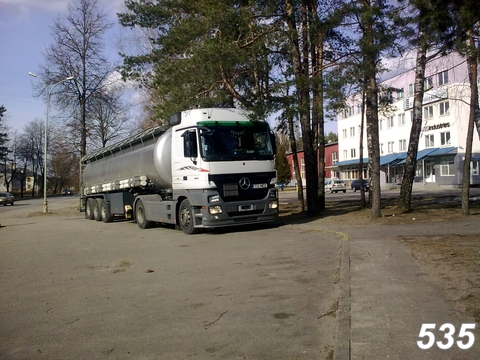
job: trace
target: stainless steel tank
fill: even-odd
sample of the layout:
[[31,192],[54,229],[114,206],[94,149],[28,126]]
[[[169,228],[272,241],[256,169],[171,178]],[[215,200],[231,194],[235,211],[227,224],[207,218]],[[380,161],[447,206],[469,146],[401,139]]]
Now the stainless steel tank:
[[149,181],[153,182],[155,188],[164,189],[171,188],[172,184],[171,161],[171,140],[172,134],[171,129],[165,131],[162,127],[157,127],[145,131],[104,149],[100,150],[95,153],[86,156],[81,160],[85,166],[83,173],[83,186],[86,188],[103,184],[116,182],[129,179],[140,176],[146,176]]

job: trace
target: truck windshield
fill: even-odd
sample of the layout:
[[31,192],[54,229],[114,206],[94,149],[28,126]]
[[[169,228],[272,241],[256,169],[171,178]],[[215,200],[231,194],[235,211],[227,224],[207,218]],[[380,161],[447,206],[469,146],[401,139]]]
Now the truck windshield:
[[211,121],[199,123],[201,156],[206,161],[256,160],[272,160],[274,155],[271,141],[269,128],[266,123],[258,123],[254,122],[240,123]]

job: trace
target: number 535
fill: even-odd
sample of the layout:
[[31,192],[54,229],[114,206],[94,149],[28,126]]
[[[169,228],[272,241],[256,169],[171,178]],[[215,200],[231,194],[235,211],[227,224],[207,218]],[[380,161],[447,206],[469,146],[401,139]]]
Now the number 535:
[[[460,330],[458,334],[458,339],[468,338],[466,343],[460,340],[457,340],[456,343],[459,348],[464,350],[468,349],[473,346],[475,341],[475,337],[473,333],[467,330],[474,330],[476,324],[462,324]],[[455,333],[455,326],[449,323],[445,323],[439,327],[439,331],[444,332],[444,337],[442,341],[437,341],[436,344],[439,348],[444,350],[449,349],[454,345],[455,341],[453,337]],[[418,339],[417,344],[421,349],[429,349],[434,345],[435,341],[435,336],[433,332],[428,330],[434,330],[437,324],[430,323],[422,324],[422,326],[419,335],[420,338],[428,337],[427,343],[422,343],[424,342]]]

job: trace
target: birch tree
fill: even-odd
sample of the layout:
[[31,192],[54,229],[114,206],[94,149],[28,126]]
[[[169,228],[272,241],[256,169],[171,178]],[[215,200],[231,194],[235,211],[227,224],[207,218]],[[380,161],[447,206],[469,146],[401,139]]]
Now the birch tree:
[[[87,140],[89,127],[92,126],[87,109],[96,94],[107,86],[109,77],[115,69],[114,65],[110,63],[104,54],[104,37],[111,24],[107,21],[105,13],[100,8],[97,0],[77,0],[68,6],[68,13],[57,18],[52,27],[53,43],[45,49],[45,64],[41,66],[41,77],[45,85],[39,85],[39,91],[55,84],[55,87],[50,87],[53,99],[60,109],[69,109],[71,114],[70,121],[66,124],[74,131],[79,133],[79,147],[80,155],[84,156],[87,151]],[[74,77],[72,81],[58,82],[69,77]]]

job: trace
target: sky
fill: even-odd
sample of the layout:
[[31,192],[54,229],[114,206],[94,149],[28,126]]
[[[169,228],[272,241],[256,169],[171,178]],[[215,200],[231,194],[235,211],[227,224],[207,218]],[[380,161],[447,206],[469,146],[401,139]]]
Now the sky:
[[[68,14],[68,4],[73,4],[75,0],[0,0],[0,105],[4,105],[7,110],[6,115],[6,124],[11,130],[21,132],[25,125],[34,120],[45,118],[45,105],[44,98],[34,98],[33,93],[33,84],[42,80],[29,76],[29,72],[36,74],[40,72],[40,65],[45,63],[43,50],[54,42],[51,33],[51,27],[58,16]],[[120,62],[115,45],[120,37],[127,32],[118,22],[117,12],[122,12],[124,0],[97,0],[100,7],[114,25],[105,38],[109,60],[113,62]],[[131,102],[135,105],[132,116],[141,112],[141,106],[138,106],[140,96],[130,93]],[[337,132],[336,122],[326,122],[326,133],[332,131]]]
[[[68,4],[73,4],[75,0],[0,0],[0,105],[4,105],[7,110],[6,115],[6,125],[12,130],[16,129],[19,133],[26,124],[35,119],[45,119],[45,103],[43,98],[34,98],[33,93],[33,84],[41,79],[29,76],[29,72],[36,73],[40,72],[40,65],[44,64],[43,49],[53,43],[51,32],[51,27],[59,14],[68,14]],[[114,45],[123,29],[118,23],[117,12],[121,11],[123,4],[123,0],[98,0],[98,4],[108,17],[108,21],[115,24],[105,38],[108,48],[107,54],[111,62],[120,60]]]

